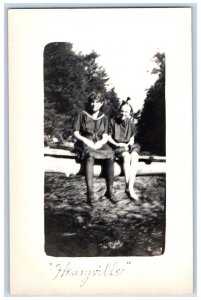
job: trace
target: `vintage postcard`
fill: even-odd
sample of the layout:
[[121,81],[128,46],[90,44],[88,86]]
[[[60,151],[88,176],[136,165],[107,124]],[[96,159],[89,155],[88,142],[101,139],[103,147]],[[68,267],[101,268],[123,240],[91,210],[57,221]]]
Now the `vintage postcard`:
[[191,295],[193,291],[193,221],[192,168],[192,55],[191,8],[100,8],[86,9],[10,9],[8,13],[9,104],[10,224],[10,294],[17,296],[167,296]]

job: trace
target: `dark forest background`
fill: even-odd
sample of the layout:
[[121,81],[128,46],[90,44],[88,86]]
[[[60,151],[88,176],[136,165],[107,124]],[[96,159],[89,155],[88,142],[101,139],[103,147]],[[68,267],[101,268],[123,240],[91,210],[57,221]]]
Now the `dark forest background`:
[[[109,78],[104,68],[97,64],[98,54],[93,51],[89,54],[85,55],[81,53],[76,54],[73,50],[73,45],[70,43],[60,43],[51,43],[46,46],[44,50],[44,135],[46,144],[56,137],[60,144],[69,139],[72,133],[71,128],[74,117],[77,111],[85,108],[86,100],[89,93],[95,90],[101,92],[105,98],[105,104],[104,111],[109,117],[117,115],[120,100],[114,88],[108,90],[108,84]],[[164,53],[156,53],[153,58],[157,67],[152,70],[152,74],[158,74],[158,78],[154,84],[147,89],[144,104],[141,111],[136,112],[134,116],[136,120],[136,127],[137,131],[136,140],[140,144],[142,153],[148,153],[154,155],[165,155],[166,142],[165,135],[166,130],[165,125],[165,57]]]

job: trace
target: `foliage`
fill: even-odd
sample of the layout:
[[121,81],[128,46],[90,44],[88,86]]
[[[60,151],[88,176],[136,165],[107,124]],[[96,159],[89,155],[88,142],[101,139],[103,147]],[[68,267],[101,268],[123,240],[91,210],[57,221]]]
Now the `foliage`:
[[94,91],[98,91],[102,93],[106,100],[105,108],[108,115],[110,116],[116,112],[119,103],[118,98],[114,90],[114,88],[108,91],[106,87],[109,79],[104,69],[95,62],[98,56],[93,50],[90,54],[84,55],[82,53],[76,54],[72,49],[72,43],[49,43],[44,50],[44,132],[45,136],[55,136],[60,140],[65,127],[65,129],[67,136],[71,134],[71,129],[74,116],[77,111],[85,108],[86,100],[90,92]]
[[157,155],[165,155],[165,144],[166,146],[165,137],[165,132],[166,128],[165,123],[166,123],[165,118],[165,57],[164,53],[156,53],[154,57],[157,67],[153,69],[152,74],[158,74],[158,78],[154,85],[148,90],[141,114],[137,124],[137,135],[136,139],[140,143],[142,152],[150,152]]
[[[72,123],[76,112],[85,108],[87,98],[90,92],[95,91],[101,92],[104,96],[105,100],[104,111],[109,117],[117,114],[119,104],[119,100],[114,88],[108,90],[107,83],[109,79],[105,70],[97,64],[98,54],[93,51],[91,53],[84,55],[81,52],[77,54],[73,51],[73,47],[71,43],[51,43],[47,45],[44,50],[44,134],[46,144],[54,136],[61,142],[65,128],[65,136],[68,138],[71,134]],[[141,151],[159,155],[165,155],[165,57],[164,53],[156,53],[153,58],[157,66],[152,70],[152,74],[158,74],[158,79],[147,91],[146,98],[141,112],[136,112],[134,116],[136,121],[137,133],[136,140],[141,146]]]

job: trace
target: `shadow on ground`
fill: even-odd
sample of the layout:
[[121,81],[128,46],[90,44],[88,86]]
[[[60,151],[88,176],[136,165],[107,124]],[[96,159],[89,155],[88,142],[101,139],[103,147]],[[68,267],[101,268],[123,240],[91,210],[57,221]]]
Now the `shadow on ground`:
[[118,203],[113,205],[108,199],[103,196],[105,191],[105,180],[102,178],[94,178],[94,186],[96,198],[92,209],[87,205],[86,198],[86,189],[84,177],[80,176],[67,178],[63,173],[45,173],[45,201],[44,205],[45,221],[45,251],[47,255],[59,257],[84,257],[107,256],[150,256],[161,255],[164,253],[165,241],[165,191],[166,181],[165,176],[137,176],[135,184],[135,190],[140,198],[138,202],[129,199],[124,190],[124,177],[119,177],[115,178],[114,187],[115,193]]

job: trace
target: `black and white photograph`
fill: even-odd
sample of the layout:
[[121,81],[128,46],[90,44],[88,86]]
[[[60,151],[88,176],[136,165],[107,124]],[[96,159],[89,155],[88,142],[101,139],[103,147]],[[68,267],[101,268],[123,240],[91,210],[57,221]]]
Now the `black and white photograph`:
[[[62,256],[148,256],[163,254],[165,247],[165,190],[166,186],[165,163],[165,54],[156,49],[156,53],[150,52],[150,56],[146,57],[144,52],[139,56],[142,45],[136,46],[131,50],[133,43],[132,39],[125,40],[120,36],[112,42],[117,42],[115,49],[103,42],[108,58],[108,65],[113,64],[120,87],[116,90],[128,91],[124,98],[119,97],[115,88],[108,83],[113,80],[107,75],[107,70],[97,63],[98,55],[94,50],[88,54],[76,53],[73,49],[73,44],[65,42],[47,44],[44,51],[44,125],[45,161],[46,165],[45,176],[45,249],[47,255]],[[123,45],[116,52],[113,59],[113,53],[119,44]],[[126,96],[130,91],[132,98]],[[137,78],[138,73],[142,77]],[[144,42],[149,43],[146,38]]]
[[132,7],[102,8],[73,8],[68,9],[10,9],[8,18],[9,66],[9,123],[11,183],[10,199],[11,260],[10,275],[12,295],[52,296],[99,295],[157,295],[189,294],[192,289],[192,162],[192,85],[191,8],[138,8]]

